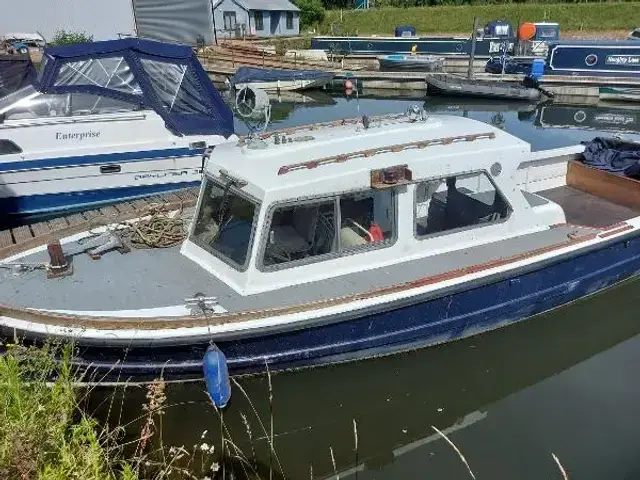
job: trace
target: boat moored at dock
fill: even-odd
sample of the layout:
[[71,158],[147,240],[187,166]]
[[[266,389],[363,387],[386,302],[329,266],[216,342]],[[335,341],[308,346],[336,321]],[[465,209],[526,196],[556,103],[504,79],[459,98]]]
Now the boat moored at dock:
[[491,125],[461,117],[429,116],[416,106],[403,115],[361,118],[304,126],[255,135],[217,146],[216,155],[208,160],[196,210],[181,213],[191,219],[183,246],[158,249],[132,249],[128,254],[103,250],[97,262],[84,253],[97,242],[96,233],[123,238],[138,221],[85,231],[78,224],[54,233],[61,243],[45,241],[0,249],[0,324],[7,335],[34,341],[49,338],[72,340],[77,347],[74,363],[115,375],[201,375],[203,355],[212,342],[224,353],[231,374],[308,366],[365,358],[446,342],[508,325],[601,290],[640,273],[640,218],[633,208],[639,183],[629,178],[617,177],[616,199],[607,190],[611,173],[589,169],[577,161],[583,146],[533,152],[529,144]]
[[599,76],[630,77],[640,76],[640,42],[634,41],[601,42],[593,41],[563,41],[550,44],[545,67],[545,75]]
[[38,215],[99,206],[105,203],[141,197],[198,184],[201,179],[202,153],[206,148],[226,141],[233,133],[233,115],[216,90],[190,47],[138,39],[126,39],[49,48],[45,50],[42,70],[37,82],[0,99],[0,216]]

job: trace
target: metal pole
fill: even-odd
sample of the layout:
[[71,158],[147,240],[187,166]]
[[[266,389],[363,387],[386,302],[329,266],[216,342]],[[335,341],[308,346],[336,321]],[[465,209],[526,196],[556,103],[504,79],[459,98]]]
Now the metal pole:
[[478,21],[478,17],[474,17],[473,29],[472,33],[471,42],[471,50],[469,60],[468,70],[467,75],[470,80],[473,76],[473,72],[475,53],[477,37]]

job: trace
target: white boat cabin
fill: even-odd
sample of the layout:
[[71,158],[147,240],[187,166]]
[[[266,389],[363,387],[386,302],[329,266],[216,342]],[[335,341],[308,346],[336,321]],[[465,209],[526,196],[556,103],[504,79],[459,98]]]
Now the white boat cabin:
[[430,256],[543,230],[566,220],[562,207],[527,190],[522,165],[536,158],[529,144],[493,126],[461,117],[428,117],[413,110],[413,114],[302,127],[216,146],[214,157],[207,162],[198,208],[181,252],[244,296],[306,282],[331,278]]

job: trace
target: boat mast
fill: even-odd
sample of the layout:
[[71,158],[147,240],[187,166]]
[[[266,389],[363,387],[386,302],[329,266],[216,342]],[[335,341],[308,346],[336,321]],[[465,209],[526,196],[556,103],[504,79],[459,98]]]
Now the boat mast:
[[474,17],[473,29],[471,39],[471,49],[469,59],[468,71],[467,75],[470,80],[473,76],[473,72],[474,60],[476,45],[477,36],[478,22],[478,17]]

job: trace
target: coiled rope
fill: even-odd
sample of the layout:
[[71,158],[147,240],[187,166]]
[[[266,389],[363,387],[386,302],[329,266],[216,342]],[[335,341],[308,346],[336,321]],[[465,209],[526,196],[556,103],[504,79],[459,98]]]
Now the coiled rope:
[[156,207],[152,206],[150,209],[151,216],[147,218],[142,218],[135,222],[126,224],[129,227],[118,232],[123,240],[127,242],[131,247],[139,249],[150,248],[167,248],[175,246],[181,243],[186,237],[185,223],[182,214],[182,206],[176,215],[172,216],[168,215],[165,207]]

